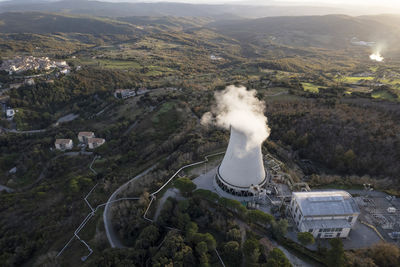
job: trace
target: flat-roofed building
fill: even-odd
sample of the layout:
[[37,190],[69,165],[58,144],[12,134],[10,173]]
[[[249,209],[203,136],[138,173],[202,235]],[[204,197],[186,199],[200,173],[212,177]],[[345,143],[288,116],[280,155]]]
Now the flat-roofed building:
[[89,138],[87,144],[88,142],[88,145],[89,149],[93,149],[98,147],[104,144],[105,143],[105,139],[101,138]]
[[356,222],[360,212],[358,205],[349,193],[341,190],[334,190],[330,191],[296,192],[292,192],[292,199],[289,207],[289,211],[292,216],[297,228],[301,232],[311,232],[315,238],[330,238],[339,237],[344,238],[348,236],[352,228]]
[[84,143],[88,143],[88,139],[90,138],[94,138],[95,136],[96,135],[92,132],[79,132],[78,134],[78,138],[79,142]]
[[118,89],[114,92],[114,96],[117,98],[125,99],[131,97],[136,96],[136,94],[135,90],[129,89]]
[[73,141],[70,139],[56,139],[55,144],[55,148],[59,150],[68,150],[73,148]]

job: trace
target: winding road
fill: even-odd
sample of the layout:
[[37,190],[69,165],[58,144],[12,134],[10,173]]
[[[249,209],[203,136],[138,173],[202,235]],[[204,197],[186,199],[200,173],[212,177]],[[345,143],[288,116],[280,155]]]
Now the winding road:
[[0,191],[5,191],[9,193],[13,192],[14,190],[11,188],[1,185],[0,186]]
[[157,163],[156,163],[124,184],[119,187],[110,197],[107,202],[105,206],[105,209],[103,215],[104,226],[106,231],[107,238],[112,248],[124,248],[124,246],[120,240],[117,233],[114,230],[112,226],[111,219],[111,207],[113,203],[116,199],[117,195],[121,192],[132,182],[142,177],[151,171],[156,167]]
[[0,129],[6,132],[21,134],[39,133],[46,132],[47,129],[31,130],[25,131],[21,131],[13,129],[3,128],[5,127],[0,127]]

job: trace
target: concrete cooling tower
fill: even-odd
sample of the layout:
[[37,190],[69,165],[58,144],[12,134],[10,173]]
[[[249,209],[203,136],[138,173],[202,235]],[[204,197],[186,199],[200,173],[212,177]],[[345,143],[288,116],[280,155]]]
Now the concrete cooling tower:
[[247,146],[249,141],[247,136],[243,133],[232,127],[228,147],[222,162],[218,168],[215,178],[217,185],[224,191],[233,195],[240,196],[252,196],[254,191],[252,190],[254,187],[258,188],[262,186],[266,183],[266,172],[264,168],[261,147],[261,143],[257,146],[247,149]]

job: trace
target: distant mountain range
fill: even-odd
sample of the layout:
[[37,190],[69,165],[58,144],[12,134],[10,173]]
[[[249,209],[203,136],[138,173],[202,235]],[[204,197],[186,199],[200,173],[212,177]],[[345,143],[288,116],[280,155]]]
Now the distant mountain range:
[[[73,33],[113,35],[117,34],[132,36],[142,31],[167,30],[171,31],[181,30],[189,32],[197,28],[206,28],[245,43],[251,43],[257,46],[267,46],[271,44],[281,44],[296,47],[301,47],[344,48],[350,46],[353,38],[364,41],[375,42],[379,45],[396,46],[400,39],[400,16],[391,15],[365,16],[354,17],[343,15],[309,16],[275,17],[270,17],[254,19],[245,19],[232,16],[230,20],[226,19],[161,16],[136,16],[112,18],[98,17],[83,15],[73,15],[37,12],[11,12],[0,14],[0,33],[37,33],[41,34],[52,33]],[[148,25],[152,28],[141,28]]]
[[75,16],[49,13],[31,12],[13,12],[9,13],[4,13],[0,14],[0,33],[38,33],[42,34],[59,32],[66,33],[106,34],[130,34],[135,32],[136,28],[129,24],[121,21],[115,21],[110,19],[82,16]]
[[240,40],[247,40],[261,36],[271,36],[272,38],[279,39],[285,43],[289,43],[298,42],[302,39],[316,43],[320,42],[324,47],[326,43],[337,44],[347,42],[354,37],[366,41],[380,42],[388,45],[393,44],[400,39],[400,16],[394,15],[361,16],[357,17],[342,15],[328,15],[324,16],[303,16],[281,17],[269,17],[256,19],[242,20],[218,21],[212,23],[208,26],[216,28],[220,32]]
[[204,17],[231,18],[229,16],[238,16],[246,18],[254,18],[276,16],[292,16],[338,14],[357,14],[355,15],[365,14],[365,11],[359,10],[350,10],[343,8],[305,5],[297,6],[280,6],[273,4],[268,6],[262,5],[258,6],[252,5],[239,5],[229,4],[221,5],[191,4],[166,2],[154,3],[129,3],[123,2],[119,3],[82,0],[63,0],[59,1],[43,0],[14,0],[12,1],[0,2],[0,12],[21,11],[55,12],[73,14],[83,14],[97,16],[119,17],[132,16],[168,16],[191,17],[195,16]]

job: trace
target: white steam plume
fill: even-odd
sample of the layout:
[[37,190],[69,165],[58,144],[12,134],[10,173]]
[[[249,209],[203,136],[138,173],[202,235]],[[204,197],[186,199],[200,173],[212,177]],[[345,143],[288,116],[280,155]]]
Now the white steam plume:
[[369,56],[371,60],[381,62],[385,59],[381,56],[380,52],[376,52],[374,53]]
[[373,54],[372,54],[369,56],[370,60],[377,61],[377,62],[381,62],[385,59],[384,58],[381,54],[381,53],[385,48],[386,45],[383,43],[379,43],[375,48]]
[[258,146],[270,135],[270,130],[267,124],[267,118],[264,114],[265,108],[265,103],[256,97],[256,90],[248,90],[244,87],[237,87],[232,85],[227,87],[224,91],[215,92],[214,96],[216,101],[216,106],[213,106],[210,112],[205,113],[202,117],[201,122],[204,125],[215,125],[226,129],[230,129],[230,126],[243,133],[248,137],[248,143],[246,149],[248,150],[256,146]]

